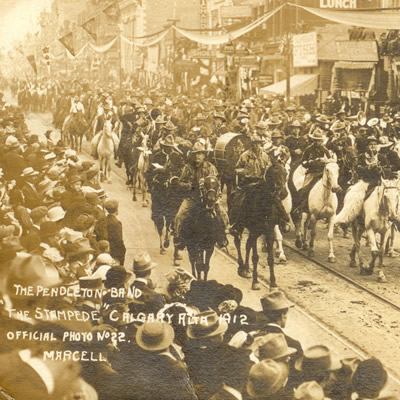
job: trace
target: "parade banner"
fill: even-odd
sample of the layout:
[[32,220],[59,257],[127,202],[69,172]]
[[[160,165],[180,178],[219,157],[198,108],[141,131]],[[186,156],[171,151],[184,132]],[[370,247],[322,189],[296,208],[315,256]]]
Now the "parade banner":
[[160,32],[162,33],[157,37],[149,41],[144,41],[143,39],[139,38],[134,38],[134,41],[130,40],[123,35],[121,35],[121,39],[126,43],[132,46],[147,47],[153,46],[157,44],[163,40],[168,33],[170,28]]
[[303,6],[291,3],[287,3],[288,5],[300,8],[320,17],[337,23],[374,29],[395,30],[399,29],[400,14],[399,10],[383,11],[385,10],[357,11],[328,10]]
[[94,44],[89,42],[88,44],[92,49],[93,50],[98,53],[104,53],[110,50],[111,48],[115,43],[119,37],[118,35],[117,37],[116,37],[108,43],[100,46],[94,45]]
[[73,56],[75,56],[74,43],[73,37],[73,33],[71,32],[61,38],[58,39],[71,54]]
[[37,68],[36,64],[35,57],[34,55],[30,55],[26,57],[35,73],[37,76]]
[[183,28],[179,28],[174,25],[173,28],[182,35],[195,42],[207,45],[218,45],[228,43],[233,40],[253,30],[270,19],[274,15],[284,7],[284,5],[281,5],[268,13],[249,24],[244,27],[229,33],[215,36],[207,36],[201,33],[195,33],[192,31],[187,30]]
[[91,18],[83,24],[81,26],[96,42],[97,40],[96,25],[96,21],[94,16],[93,18]]
[[116,22],[118,22],[120,18],[120,9],[118,3],[118,1],[116,1],[102,11],[113,21]]

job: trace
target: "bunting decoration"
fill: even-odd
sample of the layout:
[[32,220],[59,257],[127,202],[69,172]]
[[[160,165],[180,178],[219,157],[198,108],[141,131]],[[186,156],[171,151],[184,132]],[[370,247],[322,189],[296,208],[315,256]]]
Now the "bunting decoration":
[[114,1],[113,3],[103,10],[103,11],[112,21],[116,23],[119,22],[120,16],[120,10],[119,6],[118,1]]
[[134,38],[134,41],[130,40],[123,35],[121,35],[121,39],[126,43],[132,46],[144,47],[148,47],[153,46],[157,44],[168,34],[169,30],[169,28],[165,30],[158,34],[158,36],[146,41],[142,40],[145,38]]
[[95,17],[93,17],[91,18],[83,24],[80,26],[96,41],[97,41],[96,24],[96,22]]
[[75,57],[74,42],[73,37],[73,33],[71,32],[61,38],[58,39],[71,54],[71,55]]
[[37,76],[37,68],[36,64],[35,57],[34,55],[30,55],[26,57],[31,66]]
[[119,37],[120,36],[116,36],[115,38],[108,43],[100,46],[94,45],[94,44],[89,42],[88,44],[92,50],[93,50],[98,53],[104,53],[111,49],[111,48],[115,43]]

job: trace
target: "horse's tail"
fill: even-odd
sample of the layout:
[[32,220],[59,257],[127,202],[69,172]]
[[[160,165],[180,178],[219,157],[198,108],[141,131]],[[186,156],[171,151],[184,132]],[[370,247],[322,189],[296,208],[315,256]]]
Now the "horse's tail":
[[357,217],[361,213],[364,202],[366,192],[368,187],[368,183],[361,180],[355,184],[356,185],[351,186],[345,196],[344,200],[344,204],[343,208],[340,213],[336,216],[335,223],[340,224],[345,224],[353,222]]

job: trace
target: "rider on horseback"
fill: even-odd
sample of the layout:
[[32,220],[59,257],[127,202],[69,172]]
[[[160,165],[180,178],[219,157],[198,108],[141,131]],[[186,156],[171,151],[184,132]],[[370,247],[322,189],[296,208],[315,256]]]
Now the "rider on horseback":
[[[175,218],[175,231],[174,242],[177,250],[183,250],[185,247],[185,241],[183,235],[183,230],[190,221],[190,217],[196,210],[199,206],[201,202],[201,187],[206,177],[211,176],[217,176],[218,172],[215,166],[204,159],[207,152],[205,145],[200,142],[196,142],[193,147],[191,154],[193,158],[190,162],[185,165],[180,178],[175,176],[170,179],[171,184],[174,180],[179,179],[179,186],[187,192]],[[224,209],[217,203],[216,212],[216,216],[225,232],[228,224],[228,218]],[[227,243],[218,243],[222,248]]]
[[324,137],[324,133],[321,129],[317,128],[308,136],[312,139],[312,144],[305,149],[302,159],[302,164],[307,170],[302,188],[298,192],[294,199],[296,202],[293,212],[294,215],[301,215],[302,211],[307,209],[308,195],[313,186],[322,176],[325,165],[323,158],[331,158],[331,155],[329,151],[323,143]]

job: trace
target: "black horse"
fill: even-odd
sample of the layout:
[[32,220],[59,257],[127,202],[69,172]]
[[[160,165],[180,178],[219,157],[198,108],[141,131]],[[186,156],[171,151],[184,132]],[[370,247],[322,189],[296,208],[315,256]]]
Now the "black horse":
[[201,188],[201,200],[195,207],[185,223],[182,227],[182,236],[189,255],[189,259],[192,267],[192,275],[201,280],[202,274],[205,281],[207,280],[211,257],[214,251],[215,244],[224,245],[227,243],[224,223],[217,208],[222,206],[218,202],[221,192],[220,181],[214,176],[209,176],[205,178],[204,183]]
[[[253,265],[252,284],[252,290],[260,290],[257,268],[259,259],[257,248],[257,240],[261,235],[265,235],[267,250],[267,257],[270,273],[270,287],[277,287],[274,269],[274,256],[273,252],[274,238],[274,227],[280,223],[279,202],[287,196],[286,182],[287,172],[282,163],[275,163],[267,169],[263,181],[250,184],[241,189],[245,191],[243,199],[238,216],[237,228],[233,234],[234,238],[234,242],[238,253],[238,273],[241,277],[250,278],[251,276],[249,265],[250,252],[252,249],[252,261]],[[248,232],[248,238],[246,244],[246,250],[245,261],[243,261],[241,250],[241,238],[245,228]],[[234,205],[231,205],[230,210],[230,216],[232,212],[238,212],[238,210],[233,211]],[[232,196],[236,196],[234,192]]]

